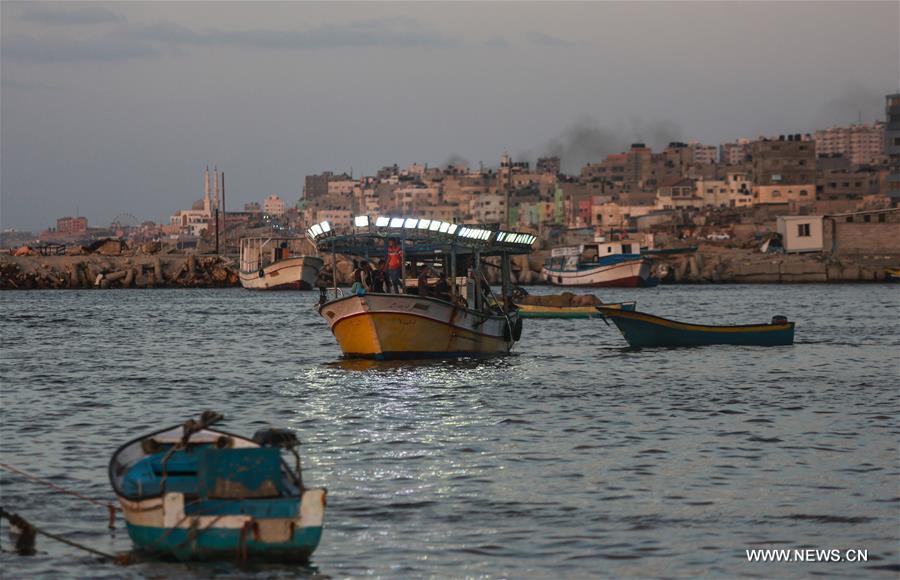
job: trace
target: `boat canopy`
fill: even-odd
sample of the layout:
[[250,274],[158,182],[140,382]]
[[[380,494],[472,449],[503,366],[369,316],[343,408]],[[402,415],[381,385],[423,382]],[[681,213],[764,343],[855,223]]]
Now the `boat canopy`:
[[471,254],[478,253],[483,256],[510,254],[528,254],[537,238],[533,234],[497,229],[490,229],[483,225],[453,224],[438,220],[415,218],[378,216],[373,222],[365,215],[354,217],[353,226],[345,231],[337,232],[327,220],[314,225],[307,230],[308,236],[320,251],[326,250],[344,254],[364,256],[383,249],[387,239],[403,240],[406,255],[431,256],[445,254]]

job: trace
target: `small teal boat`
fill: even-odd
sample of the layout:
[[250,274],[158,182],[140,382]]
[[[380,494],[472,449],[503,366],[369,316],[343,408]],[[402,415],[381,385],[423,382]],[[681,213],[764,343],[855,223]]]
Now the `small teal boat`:
[[606,319],[612,320],[631,347],[671,347],[717,345],[773,346],[784,345],[792,345],[794,340],[794,323],[781,316],[775,316],[770,324],[719,326],[694,324],[675,321],[641,312],[607,308],[599,305],[598,310]]
[[[307,561],[320,542],[327,490],[306,488],[302,481],[297,438],[291,431],[275,429],[260,430],[250,439],[208,427],[222,416],[208,411],[200,419],[153,433],[126,443],[114,453],[109,466],[109,477],[122,508],[130,537],[138,550],[181,560],[208,559],[233,559],[244,561],[258,557],[282,561]],[[296,459],[295,469],[291,470],[280,455],[283,450],[290,451]]]

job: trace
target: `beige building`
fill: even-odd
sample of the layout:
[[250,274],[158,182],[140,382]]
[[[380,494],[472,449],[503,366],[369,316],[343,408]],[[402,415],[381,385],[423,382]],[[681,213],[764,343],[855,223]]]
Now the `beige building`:
[[800,205],[811,203],[816,201],[816,191],[815,184],[803,184],[799,185],[762,185],[756,187],[756,202],[759,204],[766,204],[793,203]]
[[777,231],[782,237],[782,243],[786,252],[811,252],[822,251],[824,247],[823,216],[777,216]]
[[285,205],[283,200],[278,195],[270,195],[264,200],[263,209],[263,213],[272,216],[282,216],[285,212]]
[[859,165],[874,165],[879,163],[884,155],[884,145],[885,123],[880,122],[872,124],[856,124],[816,131],[815,138],[816,152],[817,156],[831,156],[840,155],[849,159],[852,164]]

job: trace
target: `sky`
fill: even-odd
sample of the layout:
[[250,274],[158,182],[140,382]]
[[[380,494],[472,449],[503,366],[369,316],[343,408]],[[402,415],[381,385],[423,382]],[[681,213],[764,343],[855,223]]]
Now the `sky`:
[[76,212],[103,227],[122,214],[161,222],[203,196],[203,168],[216,165],[227,174],[227,208],[237,209],[274,193],[292,204],[299,198],[305,175],[328,170],[372,174],[383,165],[459,161],[496,167],[504,150],[524,161],[557,152],[569,172],[640,140],[658,148],[675,139],[715,144],[741,137],[807,132],[833,125],[882,120],[885,96],[900,87],[900,2],[534,2],[526,3],[76,2],[3,2],[0,7],[0,227],[37,232]]

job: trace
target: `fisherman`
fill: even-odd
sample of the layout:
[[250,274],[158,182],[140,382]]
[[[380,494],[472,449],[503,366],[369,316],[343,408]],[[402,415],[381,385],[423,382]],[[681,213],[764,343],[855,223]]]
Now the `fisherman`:
[[350,292],[355,295],[364,295],[366,290],[363,282],[363,270],[360,265],[359,261],[355,260],[353,262],[353,283]]
[[439,274],[439,279],[435,286],[434,290],[434,294],[437,298],[449,301],[450,297],[449,292],[450,288],[447,279],[446,272],[442,271]]
[[385,265],[384,260],[378,260],[377,265],[371,273],[371,291],[375,293],[385,293]]
[[403,286],[401,281],[402,271],[402,250],[394,239],[388,241],[387,269],[387,287],[389,292],[393,291],[399,294],[403,292]]
[[427,297],[429,294],[428,282],[429,272],[430,268],[426,265],[424,265],[420,270],[417,282],[418,295],[422,297]]

